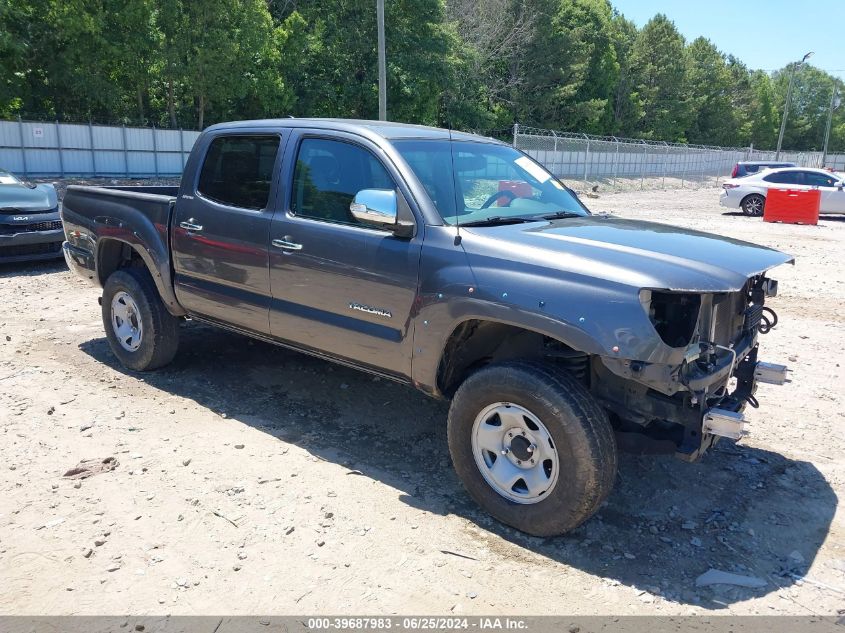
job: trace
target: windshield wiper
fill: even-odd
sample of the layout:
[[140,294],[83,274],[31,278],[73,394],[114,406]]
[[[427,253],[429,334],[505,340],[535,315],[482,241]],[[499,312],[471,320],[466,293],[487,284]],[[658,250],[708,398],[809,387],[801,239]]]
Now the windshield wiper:
[[583,215],[574,212],[566,211],[558,211],[553,213],[540,216],[537,216],[547,220],[566,218],[580,217],[584,217]]
[[467,226],[471,227],[488,226],[494,226],[538,221],[537,218],[533,218],[517,216],[493,216],[484,219],[466,222],[461,222],[458,224],[462,227]]

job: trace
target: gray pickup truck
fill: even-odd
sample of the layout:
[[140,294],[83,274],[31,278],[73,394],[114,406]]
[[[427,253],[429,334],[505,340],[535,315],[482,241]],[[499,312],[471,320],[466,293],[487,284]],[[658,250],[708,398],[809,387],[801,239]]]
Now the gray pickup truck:
[[611,491],[617,466],[617,444],[644,450],[658,448],[694,460],[719,438],[743,435],[743,408],[754,400],[756,381],[784,383],[787,368],[758,362],[758,335],[773,326],[777,316],[764,303],[778,288],[765,272],[792,259],[786,254],[752,244],[662,225],[591,214],[573,193],[534,159],[496,140],[420,126],[348,120],[286,119],[217,124],[203,132],[191,152],[179,187],[69,187],[62,210],[66,237],[63,250],[70,267],[103,288],[102,317],[111,350],[127,368],[144,372],[166,365],[177,351],[180,322],[187,317],[407,383],[436,398],[450,399],[448,444],[454,466],[472,498],[502,522],[535,535],[560,535],[592,515]]

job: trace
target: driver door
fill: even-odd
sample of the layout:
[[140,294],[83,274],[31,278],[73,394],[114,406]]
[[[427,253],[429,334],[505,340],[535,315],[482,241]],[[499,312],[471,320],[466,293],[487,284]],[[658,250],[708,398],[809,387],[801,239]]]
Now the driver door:
[[804,171],[804,183],[812,187],[818,188],[820,192],[820,213],[845,213],[845,188],[838,186],[841,181],[833,176],[817,172]]
[[403,201],[409,198],[393,165],[378,147],[354,135],[295,130],[286,153],[283,170],[288,184],[284,202],[273,217],[270,228],[270,282],[271,286],[270,331],[275,339],[402,377],[410,376],[413,337],[412,316],[417,289],[422,230],[417,230],[412,238],[397,237],[391,230],[369,226],[355,219],[349,209],[355,195],[363,189],[395,189]]

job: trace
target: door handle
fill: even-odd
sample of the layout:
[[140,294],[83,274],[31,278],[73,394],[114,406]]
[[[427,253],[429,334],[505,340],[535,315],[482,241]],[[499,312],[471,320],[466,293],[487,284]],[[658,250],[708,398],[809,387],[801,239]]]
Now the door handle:
[[179,226],[184,229],[190,231],[202,231],[203,227],[202,225],[196,224],[194,218],[190,218],[190,219],[186,221],[180,222]]
[[303,249],[302,245],[291,241],[291,236],[284,236],[284,239],[273,239],[271,242],[273,246],[281,249],[288,250],[293,250],[298,251]]

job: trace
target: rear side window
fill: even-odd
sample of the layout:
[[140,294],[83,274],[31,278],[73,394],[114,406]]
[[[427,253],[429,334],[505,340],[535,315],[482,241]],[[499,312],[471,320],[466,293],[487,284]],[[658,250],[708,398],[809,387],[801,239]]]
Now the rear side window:
[[763,177],[763,180],[767,182],[783,184],[803,184],[803,180],[801,177],[801,172],[777,172]]
[[198,188],[198,193],[204,197],[224,205],[250,209],[264,209],[268,205],[274,166],[280,142],[279,137],[274,135],[219,136],[211,143],[201,170]]
[[366,149],[350,143],[324,139],[309,138],[303,140],[299,148],[294,175],[291,208],[296,215],[336,223],[362,225],[351,214],[349,207],[357,193],[364,189],[395,189],[396,185],[380,161]]

